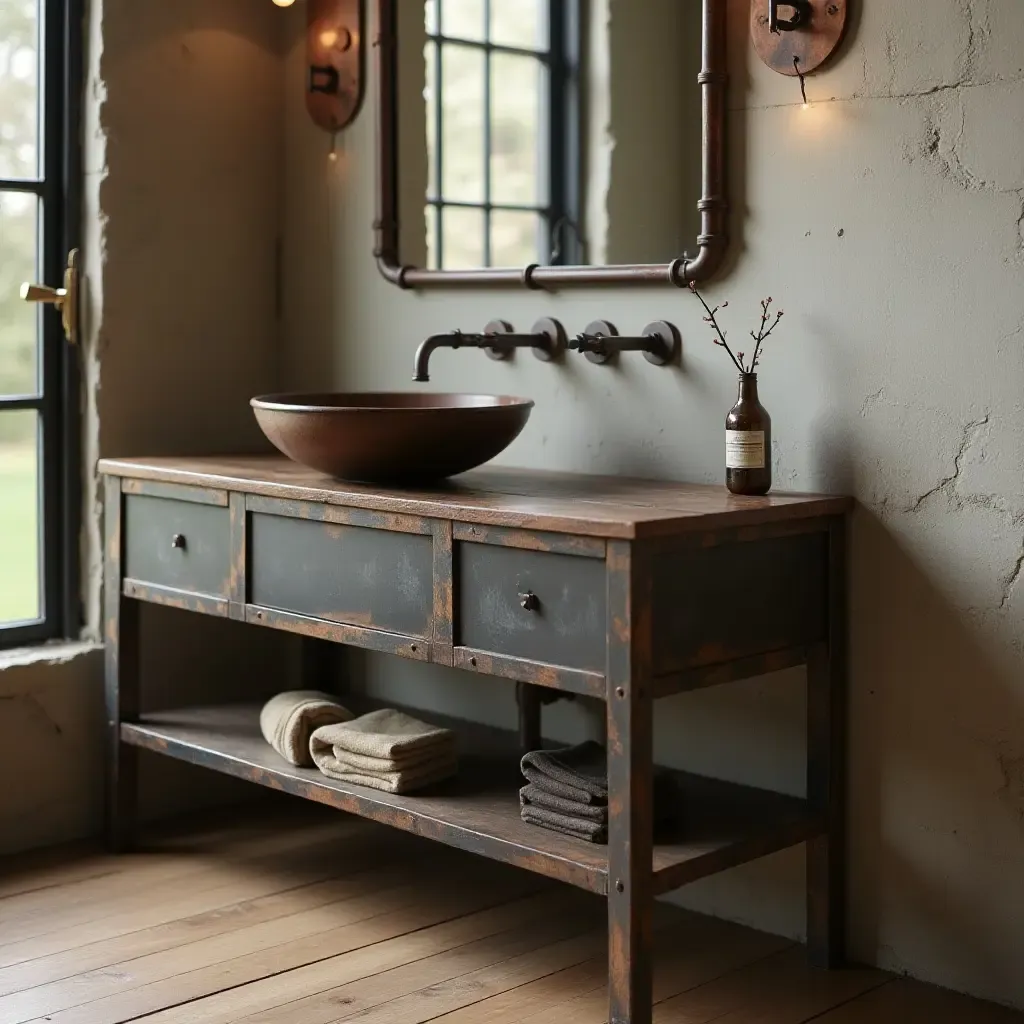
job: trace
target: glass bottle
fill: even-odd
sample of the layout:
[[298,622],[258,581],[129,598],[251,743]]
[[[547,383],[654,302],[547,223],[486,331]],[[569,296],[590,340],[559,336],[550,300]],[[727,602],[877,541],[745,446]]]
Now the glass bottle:
[[771,451],[771,418],[759,402],[757,373],[744,373],[740,375],[737,402],[728,414],[726,422],[726,483],[730,492],[740,495],[763,495],[768,493],[772,484]]

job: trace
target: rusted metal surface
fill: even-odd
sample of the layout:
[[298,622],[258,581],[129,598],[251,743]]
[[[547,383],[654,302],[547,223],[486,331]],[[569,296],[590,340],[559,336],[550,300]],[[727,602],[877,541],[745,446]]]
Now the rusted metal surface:
[[129,599],[212,616],[226,618],[230,617],[230,602],[225,598],[156,585],[132,579],[125,579],[123,583],[123,595]]
[[347,624],[319,619],[261,606],[249,605],[246,609],[245,622],[369,650],[397,655],[415,661],[430,661],[431,644],[430,640]]
[[608,548],[607,748],[609,801],[608,853],[609,947],[609,1023],[614,1024],[650,1024],[652,1018],[653,922],[654,898],[652,785],[653,767],[653,737],[651,571],[640,548],[614,541]]
[[251,603],[313,618],[428,639],[432,632],[433,600],[433,565],[431,537],[340,525],[250,512],[248,586]]
[[812,648],[807,674],[808,711],[807,716],[807,788],[809,805],[825,819],[826,833],[807,845],[807,930],[809,955],[814,965],[831,968],[841,966],[845,959],[846,919],[846,759],[847,709],[846,522],[836,518],[829,527],[828,633],[825,641]]
[[[473,543],[460,542],[456,546],[456,640],[459,645],[504,656],[597,673],[604,667],[606,644],[605,623],[605,564],[586,558]],[[534,595],[526,608],[520,595]]]
[[[277,461],[268,475],[264,462],[200,460],[215,473],[196,475],[196,460],[182,460],[191,476],[156,482],[229,493],[228,508],[163,495],[122,493],[119,475],[108,476],[105,560],[109,793],[107,835],[115,848],[130,837],[136,785],[133,746],[144,746],[608,895],[610,1017],[620,1024],[650,1024],[653,895],[808,840],[808,938],[814,962],[834,966],[843,958],[845,665],[845,499],[791,496],[736,500],[708,488],[516,471],[488,471],[472,489],[456,484],[420,493],[334,484]],[[341,785],[278,760],[258,734],[258,708],[180,709],[133,724],[139,713],[138,610],[140,600],[243,620],[303,636],[303,685],[333,689],[336,645],[349,645],[518,681],[519,735],[454,722],[461,746],[460,777],[449,788],[403,798]],[[802,800],[677,773],[685,808],[685,831],[652,843],[652,701],[661,696],[787,668],[808,661],[808,800]],[[517,798],[519,752],[542,743],[541,705],[559,694],[588,695],[606,701],[610,823],[608,847],[597,847],[522,823]],[[192,537],[210,537],[224,526],[222,583],[216,595],[124,575],[122,555],[138,544],[147,567],[154,528],[173,556],[194,553]],[[593,507],[630,532],[622,538],[557,527],[592,520]],[[649,524],[668,524],[676,536],[643,541],[629,538]],[[497,516],[522,515],[520,521],[467,522],[470,503]],[[130,471],[168,474],[165,462],[147,460]],[[206,563],[181,575],[191,585],[203,583]],[[595,623],[579,615],[596,600]],[[143,516],[121,516],[141,504]],[[414,630],[385,628],[399,620]],[[141,522],[139,537],[124,534]]]
[[754,48],[764,63],[779,73],[791,77],[810,73],[823,66],[842,44],[848,23],[848,0],[800,0],[799,6],[780,2],[779,6],[785,11],[784,19],[788,20],[796,13],[799,17],[799,24],[791,30],[772,32],[769,14],[769,0],[751,0],[750,26]]
[[727,248],[726,131],[727,53],[726,18],[727,0],[703,0],[702,69],[697,79],[702,95],[702,194],[697,203],[702,228],[696,242],[697,255],[692,258],[682,257],[667,265],[645,264],[610,266],[544,266],[533,264],[521,269],[485,268],[449,271],[424,269],[403,264],[400,258],[398,143],[399,138],[397,0],[376,0],[377,46],[377,215],[375,223],[375,254],[380,271],[387,280],[403,288],[470,286],[484,287],[507,286],[539,290],[573,286],[655,284],[683,287],[690,281],[705,281],[719,269]]
[[540,689],[532,684],[521,682],[517,684],[516,693],[518,716],[518,730],[520,750],[522,754],[541,749],[542,743],[542,703]]
[[329,779],[316,770],[292,767],[263,742],[258,725],[259,706],[175,710],[147,716],[144,723],[122,728],[125,742],[308,799],[602,894],[606,890],[606,849],[527,824],[520,819],[518,795],[519,779],[516,737],[510,733],[431,715],[432,721],[455,726],[460,738],[460,770],[458,778],[412,795],[394,795]]
[[825,636],[827,616],[826,534],[815,533],[728,546],[704,548],[681,547],[673,558],[664,546],[659,546],[653,584],[654,634],[654,665],[657,676],[740,660],[792,647],[813,644]]
[[275,497],[338,507],[452,520],[460,523],[610,539],[666,538],[691,535],[707,538],[717,531],[764,527],[847,513],[853,506],[852,498],[836,495],[775,493],[762,497],[733,497],[722,486],[497,467],[487,467],[428,488],[393,487],[338,481],[277,455],[220,457],[156,457],[132,460],[101,460],[100,472],[130,478],[243,491],[249,496]]
[[138,479],[126,479],[122,483],[123,493],[224,507],[228,506],[228,491],[205,487],[188,486]]
[[393,532],[426,535],[432,534],[434,520],[421,516],[414,516],[329,505],[323,503],[287,500],[250,495],[245,497],[245,505],[248,511],[292,518]]
[[328,132],[337,132],[351,123],[361,107],[365,90],[365,0],[307,0],[307,63],[306,104],[309,115],[318,126]]
[[456,522],[454,529],[454,540],[459,541],[477,543],[558,554],[574,555],[604,560],[607,545],[601,538],[568,536],[561,534],[483,526]]
[[400,392],[394,393],[340,393],[268,395],[250,400],[260,428],[275,447],[295,462],[340,479],[400,484],[431,483],[471,470],[495,458],[518,436],[527,423],[535,403],[529,399],[507,396]]
[[801,665],[807,663],[807,647],[795,646],[753,656],[700,667],[676,673],[654,677],[653,685],[655,698],[660,698],[680,693],[762,676]]
[[229,508],[143,495],[127,495],[124,500],[125,561],[124,576],[163,588],[228,598],[231,569],[230,518]]
[[453,665],[454,583],[454,569],[453,530],[452,523],[447,520],[434,520],[433,525],[433,634],[432,659],[437,663],[449,666]]
[[109,476],[104,482],[104,614],[106,739],[105,760],[106,774],[105,837],[108,848],[115,853],[130,846],[134,836],[137,792],[137,753],[121,744],[121,724],[138,718],[140,706],[139,639],[139,605],[122,597],[121,582],[124,547],[121,486],[118,479]]
[[509,679],[567,693],[604,698],[605,692],[605,682],[603,673],[581,671],[543,663],[534,662],[520,658],[503,656],[471,648],[457,646],[454,650],[454,667],[492,677]]
[[238,621],[244,621],[244,611],[247,600],[248,536],[248,520],[245,495],[234,491],[230,496],[229,506],[230,524],[230,567],[228,587],[229,609],[229,618]]

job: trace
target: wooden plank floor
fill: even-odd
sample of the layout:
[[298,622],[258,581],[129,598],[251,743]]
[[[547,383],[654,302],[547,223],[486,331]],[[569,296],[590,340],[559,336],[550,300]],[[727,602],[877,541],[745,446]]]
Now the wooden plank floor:
[[[87,847],[0,861],[0,1024],[117,1024],[144,1018],[148,1024],[330,1024],[358,1020],[359,1024],[601,1024],[605,1018],[604,900],[595,896],[324,808],[294,802],[236,816],[180,822],[149,837],[139,853],[110,857]],[[801,949],[778,938],[664,906],[657,914],[656,1024],[799,1024],[811,1020],[828,1024],[1024,1024],[1024,1016],[870,970],[809,971]]]

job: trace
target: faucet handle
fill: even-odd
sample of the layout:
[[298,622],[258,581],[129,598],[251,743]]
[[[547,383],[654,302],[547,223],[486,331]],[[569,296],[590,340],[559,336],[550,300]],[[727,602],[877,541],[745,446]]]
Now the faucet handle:
[[603,344],[604,339],[618,337],[618,331],[614,325],[606,321],[595,321],[588,325],[584,331],[570,344],[571,348],[584,354],[589,362],[599,365],[605,364],[612,360],[614,353]]

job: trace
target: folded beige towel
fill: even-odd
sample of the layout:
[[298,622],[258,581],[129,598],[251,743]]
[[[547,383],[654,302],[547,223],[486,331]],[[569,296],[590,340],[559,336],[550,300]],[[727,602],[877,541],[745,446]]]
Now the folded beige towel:
[[289,691],[277,695],[267,702],[261,711],[260,726],[263,737],[278,753],[295,766],[312,767],[314,763],[310,751],[310,736],[318,728],[348,721],[354,717],[350,711],[336,702],[331,695],[315,691]]
[[349,753],[391,761],[400,761],[418,753],[453,750],[455,738],[453,731],[426,723],[395,709],[382,709],[320,731],[319,741]]
[[391,793],[401,794],[417,790],[453,777],[457,772],[457,761],[453,754],[434,759],[404,771],[370,773],[347,764],[339,755],[339,750],[321,739],[321,735],[333,727],[325,727],[311,738],[311,752],[316,765],[324,775],[337,780],[369,787]]
[[337,745],[334,748],[339,759],[344,761],[347,767],[369,774],[408,772],[450,756],[455,757],[454,742],[425,749],[401,758],[378,758],[351,752]]

